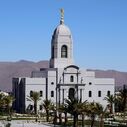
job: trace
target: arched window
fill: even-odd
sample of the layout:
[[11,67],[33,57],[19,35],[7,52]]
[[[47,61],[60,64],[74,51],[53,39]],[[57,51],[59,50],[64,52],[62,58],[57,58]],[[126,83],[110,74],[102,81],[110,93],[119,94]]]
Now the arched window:
[[92,97],[92,91],[89,91],[89,97]]
[[43,95],[43,91],[40,91],[40,97],[44,96]]
[[63,45],[61,48],[61,58],[67,58],[67,51],[68,53],[67,49],[68,50],[66,45]]
[[101,91],[98,91],[98,97],[101,97]]
[[72,76],[74,75],[70,76],[70,82],[74,82],[74,76]]
[[30,97],[34,96],[33,95],[33,91],[30,91]]
[[54,91],[51,91],[51,97],[54,97]]
[[107,96],[110,96],[110,91],[107,91]]
[[32,112],[33,108],[33,105],[30,105],[30,109]]
[[51,55],[53,59],[54,57],[54,46],[52,46],[51,52],[52,54]]

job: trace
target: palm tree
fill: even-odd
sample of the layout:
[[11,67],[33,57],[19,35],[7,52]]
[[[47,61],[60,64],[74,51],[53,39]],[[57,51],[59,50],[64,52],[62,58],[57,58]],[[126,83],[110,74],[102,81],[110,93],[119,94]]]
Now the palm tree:
[[54,119],[53,117],[53,124],[55,125],[57,122],[57,108],[56,110],[57,106],[52,103],[50,109],[52,111]]
[[80,109],[79,110],[80,114],[82,117],[82,127],[84,127],[84,121],[87,110],[88,106],[87,108],[88,104],[87,100],[83,102],[80,104]]
[[91,127],[93,127],[94,126],[95,118],[98,113],[98,110],[97,103],[93,102],[89,102],[91,103],[88,103],[87,114],[91,119]]
[[108,104],[110,111],[111,115],[113,112],[113,105],[115,102],[116,101],[115,96],[112,95],[108,95],[103,99],[106,100],[109,105]]
[[46,121],[49,122],[50,109],[51,110],[52,110],[54,106],[52,102],[50,102],[52,101],[47,99],[43,101],[43,108],[45,109],[46,115]]
[[27,100],[28,98],[28,101],[33,101],[34,105],[34,112],[36,116],[37,114],[37,104],[40,99],[40,93],[35,91],[33,91],[32,94],[32,96],[28,96]]
[[94,125],[95,120],[96,116],[100,117],[100,120],[99,127],[103,127],[104,125],[103,120],[105,113],[107,109],[107,108],[104,109],[102,105],[100,103],[94,102],[91,102],[87,103],[87,105],[86,111],[87,115],[91,118],[91,127],[95,126]]
[[100,103],[96,103],[97,113],[100,118],[100,122],[99,127],[104,127],[104,123],[103,119],[105,114],[107,110],[107,105],[105,109]]
[[123,90],[121,90],[118,96],[119,96],[118,99],[120,100],[121,104],[120,106],[123,107],[121,108],[123,112],[124,110],[124,113],[127,107],[127,89],[125,88],[125,84]]
[[64,121],[64,125],[66,126],[68,120],[67,117],[67,111],[68,113],[67,105],[65,104],[61,104],[63,105],[60,105],[58,110],[60,113],[64,113],[65,118]]
[[73,114],[73,127],[78,127],[78,115],[81,114],[81,110],[83,106],[83,102],[82,104],[81,100],[79,100],[76,98],[69,98],[71,99],[67,99],[65,100],[67,107],[68,114],[69,112],[72,116]]
[[125,95],[123,91],[121,89],[117,94],[116,92],[115,99],[116,97],[115,104],[115,108],[116,112],[122,112],[120,111],[124,112],[125,110],[125,104],[126,106],[125,102],[126,98],[125,100]]

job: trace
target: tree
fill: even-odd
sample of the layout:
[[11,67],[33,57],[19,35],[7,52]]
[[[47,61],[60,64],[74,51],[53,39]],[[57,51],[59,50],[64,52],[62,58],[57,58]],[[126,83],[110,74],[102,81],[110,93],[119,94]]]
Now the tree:
[[96,103],[97,113],[100,119],[99,127],[104,127],[104,123],[103,119],[105,114],[107,110],[107,105],[105,109],[100,103]]
[[65,118],[64,121],[64,125],[66,126],[68,120],[67,117],[67,111],[68,113],[67,105],[66,104],[62,104],[61,106],[60,104],[58,111],[62,113],[64,113]]
[[28,101],[33,101],[34,105],[34,112],[36,116],[37,112],[37,104],[40,99],[40,93],[35,91],[33,91],[32,94],[32,96],[28,96],[27,100],[28,98]]
[[83,102],[82,105],[82,109],[81,107],[80,112],[82,116],[82,127],[84,127],[84,120],[86,113],[87,115],[87,110],[88,106],[87,108],[88,104],[87,100]]
[[3,100],[4,98],[3,102],[4,100],[4,104],[7,110],[7,112],[10,116],[10,110],[12,106],[13,100],[14,102],[14,97],[10,95],[6,96],[4,96]]
[[111,115],[113,112],[113,105],[115,102],[116,101],[115,96],[111,95],[108,95],[103,99],[106,100],[109,105],[108,105]]
[[127,89],[125,88],[125,84],[122,91],[121,89],[120,92],[118,95],[117,102],[119,102],[119,106],[122,108],[120,110],[124,112],[125,112],[125,111],[127,107]]
[[81,111],[83,107],[83,102],[82,104],[81,100],[79,100],[76,98],[69,98],[71,99],[67,99],[65,100],[67,108],[67,112],[71,114],[72,116],[73,114],[73,127],[78,127],[78,115],[81,114]]
[[91,118],[91,127],[95,126],[94,125],[96,114],[97,116],[99,112],[98,111],[97,103],[93,102],[89,102],[91,103],[88,103],[87,115]]
[[2,93],[0,93],[0,111],[6,110],[4,111],[10,115],[11,115],[10,112],[11,114],[10,110],[12,106],[12,104],[14,100],[13,96],[9,95],[5,95]]
[[50,102],[52,101],[47,99],[43,101],[43,105],[42,103],[44,109],[46,113],[46,121],[49,122],[50,109],[51,110],[53,110],[54,105],[52,104],[54,103]]
[[0,111],[2,111],[4,103],[4,99],[5,95],[2,93],[0,93]]
[[120,92],[114,96],[116,96],[115,106],[115,110],[116,112],[120,112],[123,111],[124,107],[123,109],[123,98],[120,93]]

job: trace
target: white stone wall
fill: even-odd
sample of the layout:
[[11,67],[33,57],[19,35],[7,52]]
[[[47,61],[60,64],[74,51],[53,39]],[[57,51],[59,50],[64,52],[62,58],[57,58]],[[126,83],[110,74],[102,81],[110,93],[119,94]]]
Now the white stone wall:
[[[74,68],[69,68],[65,71],[64,69],[65,74],[64,75],[64,84],[63,84],[62,73],[63,73],[62,69],[59,69],[59,73],[61,76],[61,82],[62,86],[60,88],[61,95],[60,99],[61,97],[61,102],[63,102],[63,88],[64,90],[64,98],[67,98],[68,100],[69,90],[71,88],[75,88],[75,84],[79,84],[78,89],[78,97],[81,98],[82,96],[82,101],[88,100],[86,101],[90,102],[94,102],[93,101],[101,103],[105,108],[107,104],[107,101],[103,99],[107,96],[107,91],[110,91],[110,94],[113,95],[114,95],[115,83],[114,79],[108,78],[95,78],[95,73],[90,71],[91,72],[89,72],[85,70],[81,70],[77,72],[80,72],[78,79],[78,83],[77,81],[77,77],[76,74],[77,70]],[[70,82],[70,76],[73,75],[74,77],[74,82]],[[89,91],[93,92],[92,93],[92,95],[93,96],[89,97]],[[98,96],[98,92],[101,91],[101,97]]]
[[26,106],[25,104],[26,108],[27,108],[29,104],[33,105],[33,102],[31,101],[27,101],[29,100],[26,98],[30,98],[27,96],[30,96],[30,91],[34,91],[38,92],[43,91],[43,96],[39,98],[41,99],[38,101],[38,109],[39,111],[39,107],[42,103],[44,99],[45,101],[46,97],[46,79],[44,78],[26,78],[25,91],[25,99],[26,103],[25,101]]
[[[55,103],[56,101],[56,71],[48,71],[48,99],[49,99],[53,102]],[[51,91],[53,91],[54,95],[52,98],[51,94]]]

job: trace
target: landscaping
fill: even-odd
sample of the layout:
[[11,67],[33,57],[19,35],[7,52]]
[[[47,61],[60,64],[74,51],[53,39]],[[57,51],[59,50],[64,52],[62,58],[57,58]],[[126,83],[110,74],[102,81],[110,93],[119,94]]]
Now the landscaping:
[[[120,127],[126,127],[127,125],[127,106],[126,108],[127,102],[127,91],[124,89],[118,92],[115,96],[111,95],[106,95],[108,96],[104,98],[107,102],[108,103],[107,107],[104,108],[100,103],[94,102],[88,102],[87,100],[83,102],[80,100],[76,98],[70,98],[65,100],[65,103],[56,105],[50,100],[44,100],[42,104],[43,112],[39,113],[37,112],[37,108],[38,102],[40,98],[39,93],[35,92],[33,92],[33,96],[28,98],[34,103],[34,107],[33,111],[30,112],[25,114],[18,114],[13,111],[12,106],[14,99],[11,95],[6,96],[0,93],[0,122],[10,121],[10,123],[15,121],[22,121],[25,123],[35,123],[33,124],[40,123],[46,123],[52,125],[58,126],[83,127],[87,126],[94,127],[113,127],[111,126]],[[115,104],[115,109],[114,107]],[[114,112],[117,111],[116,113]]]

